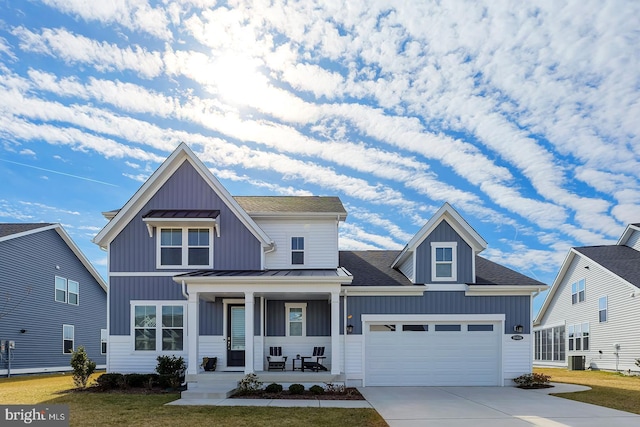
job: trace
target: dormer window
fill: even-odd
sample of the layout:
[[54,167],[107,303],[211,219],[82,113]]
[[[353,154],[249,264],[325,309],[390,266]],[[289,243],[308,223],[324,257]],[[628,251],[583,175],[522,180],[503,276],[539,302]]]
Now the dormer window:
[[291,265],[304,265],[304,237],[291,237]]
[[432,281],[453,281],[457,280],[457,242],[431,242],[431,258]]

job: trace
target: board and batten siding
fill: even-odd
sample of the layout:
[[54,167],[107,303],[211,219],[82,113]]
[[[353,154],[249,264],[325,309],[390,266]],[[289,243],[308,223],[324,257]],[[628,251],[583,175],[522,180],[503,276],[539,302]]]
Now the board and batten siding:
[[350,322],[354,327],[354,334],[362,334],[361,314],[462,314],[505,314],[505,334],[512,334],[514,325],[524,325],[524,334],[530,334],[530,296],[476,296],[466,297],[464,291],[426,291],[423,296],[349,296],[347,304],[348,315],[352,315]]
[[416,257],[415,268],[415,283],[425,284],[434,283],[453,283],[450,281],[439,281],[435,282],[431,280],[432,259],[431,250],[431,242],[457,242],[457,248],[456,260],[457,268],[457,278],[456,283],[471,283],[475,281],[472,270],[472,262],[474,255],[472,249],[464,240],[446,221],[442,221],[420,244],[416,249],[414,256]]
[[[299,268],[303,269],[316,268],[337,268],[339,263],[338,258],[338,242],[337,219],[319,219],[297,220],[284,219],[280,220],[268,219],[256,219],[257,223],[276,244],[276,250],[266,254],[265,259],[266,267],[270,269],[294,269]],[[304,237],[304,265],[292,265],[291,260],[291,237]]]
[[220,210],[218,221],[220,225],[220,238],[214,234],[213,243],[214,268],[220,270],[256,270],[261,268],[261,244],[198,173],[186,160],[110,244],[110,272],[143,272],[156,271],[156,241],[158,234],[156,229],[153,237],[149,237],[147,226],[142,220],[142,215],[153,209],[195,209]]
[[330,323],[331,315],[331,307],[326,300],[311,300],[307,301],[281,300],[268,300],[266,305],[267,307],[266,336],[286,336],[286,320],[285,303],[291,303],[302,302],[307,304],[306,309],[306,320],[305,318],[306,327],[305,336],[331,336],[331,327]]
[[[588,351],[568,351],[568,341],[565,346],[567,356],[585,356],[585,365],[597,369],[616,370],[639,370],[634,361],[640,355],[640,296],[632,296],[634,289],[607,270],[576,253],[569,266],[545,313],[537,330],[560,324],[572,325],[588,322],[590,326],[590,342]],[[571,302],[571,284],[585,278],[585,301],[575,304]],[[607,322],[600,323],[598,301],[601,296],[608,296],[608,317]],[[617,358],[614,344],[620,345]],[[535,365],[544,365],[545,361],[535,361]],[[564,365],[569,365],[566,359]]]
[[[0,309],[4,315],[0,321],[0,340],[14,340],[16,345],[11,364],[12,373],[44,372],[60,366],[70,370],[70,354],[63,354],[63,324],[74,325],[74,349],[84,345],[89,357],[99,365],[106,364],[106,356],[101,353],[101,329],[106,329],[106,293],[56,231],[51,229],[0,242],[0,296],[9,296],[8,305]],[[79,306],[55,301],[55,276],[77,281],[79,285]],[[6,374],[7,365],[3,361],[0,365],[0,375]]]

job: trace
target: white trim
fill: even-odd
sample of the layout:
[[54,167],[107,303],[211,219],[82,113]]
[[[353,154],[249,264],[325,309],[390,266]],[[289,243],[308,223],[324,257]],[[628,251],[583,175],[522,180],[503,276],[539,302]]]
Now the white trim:
[[[76,280],[67,279],[67,303],[70,305],[79,306],[80,301],[79,300],[80,286],[80,282]],[[70,302],[70,300],[69,296],[72,292],[69,289],[69,285],[71,281],[77,285],[77,293],[74,293],[76,296],[77,301],[75,304]]]
[[[239,284],[247,286],[254,285],[262,285],[262,286],[274,284],[286,286],[291,285],[309,284],[324,285],[335,285],[348,284],[352,282],[353,278],[350,274],[346,273],[344,269],[339,268],[336,270],[337,276],[301,276],[293,275],[285,276],[279,275],[265,276],[220,276],[216,277],[210,276],[192,277],[179,275],[173,278],[176,283],[182,283],[182,281],[189,285],[203,285],[207,284],[214,285],[229,285],[231,288],[231,292],[241,292],[248,289],[240,289]],[[260,292],[261,288],[256,288],[255,292]]]
[[564,321],[559,321],[552,324],[545,325],[544,327],[540,326],[533,327],[532,330],[534,332],[546,329],[553,328],[561,326],[566,326],[566,322],[563,320]]
[[[302,308],[302,327],[301,336],[306,338],[306,313],[307,303],[285,303],[285,331],[286,337],[291,337],[290,332],[290,321],[289,310],[293,308]],[[298,335],[294,336],[298,338]]]
[[633,233],[635,231],[636,231],[640,232],[640,228],[633,224],[628,224],[625,230],[616,244],[617,245],[626,245],[627,242],[629,238]]
[[[241,305],[245,306],[245,298],[225,298],[222,300],[223,304],[223,329],[224,351],[225,356],[224,359],[226,364],[228,362],[228,353],[229,349],[228,345],[228,341],[230,338],[228,334],[228,327],[229,321],[228,317],[229,313],[228,309],[228,305]],[[231,369],[237,369],[240,367],[230,367],[226,365],[221,369],[233,368]],[[246,350],[246,341],[245,343],[245,352]],[[247,364],[245,357],[245,365]],[[245,335],[245,341],[247,338]]]
[[[67,354],[71,354],[76,350],[75,345],[75,326],[73,325],[67,324],[63,324],[62,331],[62,354],[65,355]],[[65,327],[68,327],[66,326],[71,327],[72,335],[71,341],[72,341],[71,353],[66,353],[64,350],[64,342],[66,341],[65,334]]]
[[[431,242],[431,282],[438,282],[442,281],[449,282],[453,282],[457,281],[457,242]],[[447,277],[442,277],[436,276],[436,268],[438,263],[436,257],[437,249],[441,248],[446,249],[451,249],[452,256],[451,265],[451,276]],[[440,263],[449,263],[447,260]]]
[[364,322],[386,322],[393,321],[397,322],[418,321],[431,321],[454,322],[483,321],[504,322],[506,319],[506,315],[502,313],[497,313],[493,314],[362,314],[361,319],[364,327]]
[[[289,247],[289,255],[288,264],[293,268],[299,268],[302,266],[308,265],[308,261],[306,256],[308,239],[306,233],[299,233],[295,234],[290,234],[288,239]],[[296,253],[302,253],[303,258],[303,262],[300,264],[293,264],[293,258],[294,250],[292,246],[292,238],[302,238],[303,248],[302,250],[298,249],[295,250]]]
[[[67,279],[61,276],[55,275],[54,278],[54,301],[60,303],[67,304],[68,302],[68,290]],[[64,280],[64,301],[58,300],[57,297],[57,293],[58,289],[57,285],[58,279]]]
[[488,296],[521,295],[530,295],[533,293],[543,291],[550,287],[546,285],[468,285],[468,290],[465,294],[465,296]]
[[[209,237],[208,248],[209,250],[208,265],[192,265],[188,264],[189,244],[188,240],[189,234],[189,230],[194,228],[187,226],[176,226],[172,227],[160,227],[159,232],[156,233],[156,239],[155,243],[156,247],[156,269],[212,269],[214,256],[213,255],[214,249],[213,232],[214,232],[213,228],[201,226],[197,229],[205,229],[209,231]],[[181,230],[181,265],[161,265],[161,253],[162,249],[161,240],[162,229]],[[199,248],[203,248],[203,246],[195,246]],[[178,247],[176,246],[166,246],[169,247]]]
[[[598,322],[596,323],[607,323],[609,320],[608,296],[608,294],[602,296],[598,298]],[[606,306],[604,310],[606,315],[606,317],[604,321],[600,321],[600,312],[603,311],[600,307],[600,300],[605,297],[605,302]]]
[[[107,354],[109,349],[108,342],[108,333],[107,329],[101,329],[100,335],[100,354],[105,355]],[[106,350],[108,351],[103,352],[102,349],[102,345],[103,341],[106,345]],[[104,332],[104,336],[103,338],[103,334]]]
[[[63,366],[59,366],[36,368],[21,368],[17,369],[11,368],[11,375],[25,374],[46,373],[69,372],[73,370],[68,364]],[[7,369],[0,369],[0,375],[7,375]],[[97,365],[95,369],[106,369],[106,365]]]
[[429,284],[427,287],[427,292],[432,291],[466,291],[470,288],[466,284],[454,283],[440,283],[438,284]]
[[390,296],[397,295],[418,296],[422,296],[426,290],[431,289],[431,285],[427,286],[423,285],[413,285],[411,286],[342,286],[342,293],[343,295],[347,293],[351,296]]
[[[187,301],[171,300],[130,300],[130,348],[131,354],[163,355],[170,354],[183,355],[187,354],[187,350],[189,330],[189,326],[187,321],[188,311]],[[162,350],[162,306],[183,306],[183,350]],[[155,328],[156,332],[156,341],[155,350],[135,350],[135,306],[155,306],[156,324]]]

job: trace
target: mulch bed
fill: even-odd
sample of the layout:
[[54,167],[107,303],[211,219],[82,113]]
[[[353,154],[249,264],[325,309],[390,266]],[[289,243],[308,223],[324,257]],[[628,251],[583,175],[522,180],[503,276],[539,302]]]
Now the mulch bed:
[[554,385],[546,384],[535,384],[537,385],[525,386],[517,386],[517,388],[526,389],[539,389],[550,388],[554,387]]
[[247,399],[278,399],[301,400],[365,400],[364,398],[356,388],[346,388],[344,393],[332,393],[314,394],[309,391],[306,391],[302,394],[291,394],[287,391],[283,391],[279,393],[270,393],[260,392],[253,394],[234,395],[230,398]]

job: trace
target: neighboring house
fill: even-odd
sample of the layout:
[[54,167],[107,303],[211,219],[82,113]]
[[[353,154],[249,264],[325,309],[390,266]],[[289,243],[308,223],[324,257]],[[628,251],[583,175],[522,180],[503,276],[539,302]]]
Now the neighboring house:
[[153,372],[158,354],[182,356],[188,361],[187,380],[197,382],[202,357],[218,357],[218,369],[249,373],[267,370],[266,357],[271,346],[280,346],[288,357],[286,369],[291,370],[296,355],[310,355],[315,346],[325,347],[325,367],[351,385],[509,385],[511,378],[532,371],[531,324],[532,295],[548,286],[478,256],[487,244],[450,205],[445,204],[402,251],[338,252],[338,227],[348,214],[337,197],[232,197],[185,144],[181,144],[121,209],[104,213],[110,221],[93,240],[109,252],[109,350],[106,369],[113,372]]
[[573,369],[640,370],[634,360],[640,358],[640,224],[629,224],[616,245],[591,246],[571,248],[535,321],[535,340],[534,357],[536,365],[568,367]]
[[17,374],[72,370],[70,364],[71,352],[84,345],[89,357],[104,369],[106,361],[106,313],[107,285],[60,224],[40,223],[0,223],[0,342],[13,341],[16,347],[10,351],[10,366],[6,348],[0,359],[0,375]]

